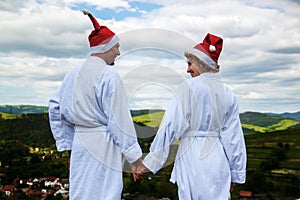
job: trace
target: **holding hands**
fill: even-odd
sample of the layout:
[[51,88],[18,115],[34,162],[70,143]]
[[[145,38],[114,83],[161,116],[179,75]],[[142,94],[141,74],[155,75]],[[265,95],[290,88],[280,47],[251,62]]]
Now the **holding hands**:
[[135,182],[143,178],[144,178],[145,174],[148,170],[142,162],[142,159],[138,159],[137,161],[132,164],[132,170],[133,178]]

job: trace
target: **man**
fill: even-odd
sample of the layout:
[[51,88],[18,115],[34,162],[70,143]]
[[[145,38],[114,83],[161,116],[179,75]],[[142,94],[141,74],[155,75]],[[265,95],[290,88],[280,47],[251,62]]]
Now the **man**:
[[95,18],[88,11],[84,10],[83,13],[89,16],[95,29],[89,34],[90,51],[90,55],[83,64],[83,65],[74,69],[66,75],[61,85],[49,102],[49,116],[52,133],[55,139],[58,151],[71,151],[70,166],[70,188],[69,195],[71,200],[113,200],[120,199],[123,186],[122,174],[122,170],[124,163],[124,158],[133,164],[132,169],[135,170],[137,161],[142,155],[141,149],[137,141],[136,134],[129,110],[128,101],[121,78],[115,70],[111,67],[114,63],[116,57],[120,55],[119,46],[119,39],[112,31],[105,26],[100,26]]
[[151,146],[149,155],[147,155],[137,170],[140,177],[148,169],[154,173],[161,169],[168,156],[169,150],[169,146],[175,141],[180,139],[180,143],[178,148],[175,162],[170,181],[178,184],[178,191],[179,199],[184,200],[193,200],[197,199],[210,200],[223,200],[228,199],[235,183],[244,183],[246,176],[246,152],[244,138],[239,117],[239,112],[237,98],[230,89],[221,82],[220,77],[216,74],[219,70],[218,59],[222,49],[223,43],[222,38],[211,34],[207,34],[203,42],[198,44],[189,52],[185,52],[188,64],[187,73],[191,74],[192,78],[182,83],[179,88],[175,96],[166,111],[158,131]]

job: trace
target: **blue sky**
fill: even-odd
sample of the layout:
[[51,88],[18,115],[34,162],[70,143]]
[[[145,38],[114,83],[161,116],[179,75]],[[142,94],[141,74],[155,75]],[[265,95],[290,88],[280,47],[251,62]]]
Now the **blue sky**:
[[127,9],[120,6],[120,7],[103,8],[99,9],[96,5],[88,5],[87,3],[83,3],[75,4],[74,6],[70,7],[75,10],[79,10],[86,9],[93,13],[95,17],[100,18],[104,20],[114,19],[118,21],[122,20],[125,18],[131,17],[136,18],[142,17],[143,14],[153,11],[153,10],[161,8],[162,6],[158,4],[149,2],[140,2],[137,1],[133,2],[128,2],[128,7],[131,9]]
[[[196,44],[202,41],[207,32],[221,36],[224,40],[224,47],[219,60],[221,67],[220,74],[224,83],[234,90],[239,100],[241,112],[249,111],[270,112],[294,112],[300,110],[300,45],[300,5],[298,1],[258,0],[219,0],[215,1],[203,0],[146,0],[101,0],[17,0],[12,1],[6,0],[0,2],[0,26],[4,27],[0,33],[0,105],[7,104],[24,104],[47,105],[48,100],[60,83],[65,74],[75,66],[80,65],[88,55],[89,47],[87,37],[93,28],[89,18],[83,15],[81,9],[86,8],[98,19],[99,23],[107,26],[121,38],[121,55],[118,59],[115,67],[123,77],[128,88],[130,105],[132,109],[145,108],[166,108],[175,89],[182,80],[190,78],[186,72],[186,65],[183,52],[191,48]],[[132,87],[139,84],[133,92]],[[142,80],[149,80],[143,84]]]

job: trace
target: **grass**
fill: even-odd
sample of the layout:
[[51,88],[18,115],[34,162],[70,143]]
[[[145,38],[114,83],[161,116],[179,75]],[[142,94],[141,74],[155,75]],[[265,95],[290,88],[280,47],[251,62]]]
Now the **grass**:
[[285,120],[281,120],[279,123],[275,124],[272,125],[268,127],[269,131],[272,131],[285,130],[292,126],[299,124],[300,122],[298,121],[287,119],[283,119]]
[[282,143],[289,146],[289,150],[287,152],[287,159],[280,162],[279,168],[292,169],[300,171],[300,129],[290,129],[292,130],[278,131],[270,133],[257,134],[245,135],[246,144],[247,148],[248,160],[248,168],[259,168],[260,162],[266,159],[271,153],[273,148],[277,147],[277,143]]
[[161,121],[163,117],[164,113],[163,111],[158,111],[160,112],[151,112],[147,114],[144,114],[136,116],[133,117],[133,121],[139,123],[141,123],[145,125],[150,127],[155,128],[159,127]]
[[291,119],[283,119],[277,123],[264,127],[251,124],[242,124],[242,127],[247,129],[251,129],[257,132],[263,133],[276,131],[285,130],[300,123],[299,121]]
[[300,123],[299,121],[290,119],[284,119],[275,124],[273,124],[269,126],[264,127],[251,124],[242,124],[242,127],[245,128],[254,130],[256,132],[263,133],[275,131],[285,130]]
[[[300,124],[300,121],[297,120],[284,118],[280,117],[268,116],[265,114],[261,114],[262,115],[261,117],[254,115],[253,115],[251,119],[250,117],[246,118],[242,124],[245,134],[256,132],[257,133],[265,133],[283,130],[285,130],[298,124]],[[134,111],[133,120],[133,121],[137,123],[141,123],[147,126],[154,128],[158,128],[164,114],[164,111],[160,110],[152,110],[154,111],[148,110],[136,110],[138,111]]]
[[262,127],[250,124],[242,124],[242,127],[245,128],[255,130],[253,131],[258,132],[262,133],[266,132],[266,127]]
[[21,117],[21,114],[12,114],[0,112],[0,120],[1,118],[4,119],[13,119]]

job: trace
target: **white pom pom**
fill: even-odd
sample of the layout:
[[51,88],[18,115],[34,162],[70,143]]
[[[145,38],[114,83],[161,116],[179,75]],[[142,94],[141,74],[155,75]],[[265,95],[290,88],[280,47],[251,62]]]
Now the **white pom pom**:
[[89,13],[89,11],[85,9],[83,10],[82,11],[84,15],[88,15]]
[[210,44],[209,49],[212,53],[213,52],[217,50],[216,49],[215,46],[211,45]]

